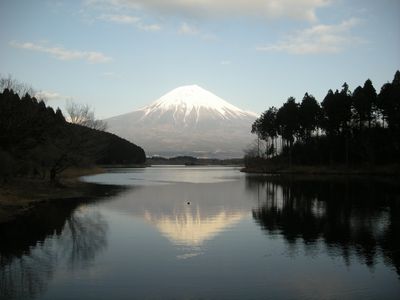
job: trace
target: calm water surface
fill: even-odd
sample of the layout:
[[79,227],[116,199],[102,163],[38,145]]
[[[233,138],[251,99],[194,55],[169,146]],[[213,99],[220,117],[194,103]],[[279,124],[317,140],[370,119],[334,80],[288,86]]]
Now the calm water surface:
[[294,178],[247,176],[232,167],[153,167],[144,169],[111,169],[108,173],[82,178],[88,182],[104,184],[109,186],[94,186],[95,199],[47,207],[28,218],[0,227],[0,299],[262,299],[400,299],[400,190],[398,185],[389,180],[346,178]]

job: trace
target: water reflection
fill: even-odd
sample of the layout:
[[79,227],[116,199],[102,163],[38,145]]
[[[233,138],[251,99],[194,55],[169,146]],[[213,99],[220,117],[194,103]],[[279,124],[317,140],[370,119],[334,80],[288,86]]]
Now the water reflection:
[[225,211],[221,211],[215,215],[206,215],[201,212],[199,206],[195,209],[186,208],[184,211],[180,212],[175,211],[175,214],[171,215],[163,215],[159,217],[153,216],[150,211],[145,211],[144,218],[148,221],[156,226],[162,234],[168,238],[172,242],[177,245],[196,246],[201,246],[206,241],[212,239],[220,233],[232,226],[242,219],[244,213],[234,213],[230,214]]
[[[60,265],[64,264],[72,270],[82,266],[86,266],[95,259],[96,255],[107,246],[107,224],[101,215],[92,210],[86,211],[81,199],[72,199],[62,204],[46,204],[37,209],[30,215],[0,226],[0,299],[20,299],[35,298],[46,290],[47,285]],[[98,195],[86,203],[104,199],[99,196],[105,194],[112,195],[121,189],[106,187],[94,186],[93,195]]]
[[[130,186],[148,186],[163,185],[175,183],[216,183],[236,180],[239,178],[243,177],[238,168],[199,166],[194,167],[182,166],[154,166],[150,168],[108,168],[106,173],[81,177],[83,181],[101,184],[110,184]],[[238,172],[231,172],[236,170]]]
[[[206,242],[214,239],[219,235],[235,226],[240,220],[249,215],[251,208],[251,201],[242,201],[248,197],[248,193],[238,181],[225,181],[211,184],[205,183],[194,183],[182,182],[165,185],[157,185],[150,188],[146,187],[128,190],[120,194],[113,201],[106,204],[108,208],[130,215],[145,221],[150,224],[173,245],[182,250],[186,254],[177,254],[178,258],[188,258],[196,256],[203,251],[203,247]],[[187,252],[191,253],[188,257]]]
[[58,239],[61,254],[66,260],[68,266],[72,269],[79,267],[84,267],[91,263],[99,252],[106,248],[107,244],[107,232],[108,226],[102,215],[96,211],[85,211],[83,206],[70,217],[69,217],[62,233]]
[[259,206],[253,210],[253,217],[261,227],[270,235],[278,234],[284,237],[291,249],[302,246],[310,253],[316,250],[321,242],[327,249],[329,255],[342,256],[347,264],[351,264],[353,257],[356,257],[372,269],[379,258],[387,264],[394,267],[400,276],[400,209],[399,188],[397,184],[374,179],[367,180],[356,179],[322,180],[274,177],[249,177],[246,182],[248,189],[258,188],[259,192]]
[[[245,176],[233,170],[182,169],[180,176],[166,168],[155,171],[150,168],[128,174],[122,173],[122,183],[128,177],[142,177],[144,185],[128,187],[110,197],[99,199],[89,206],[70,202],[64,207],[49,207],[27,219],[0,228],[0,299],[26,299],[30,297],[40,299],[237,299],[340,299],[397,299],[400,289],[399,282],[399,187],[389,182],[362,179],[317,179]],[[166,184],[152,184],[156,172],[158,181],[169,181],[171,176],[184,179]],[[114,182],[118,182],[115,172],[109,175]],[[108,198],[113,201],[97,201]]]

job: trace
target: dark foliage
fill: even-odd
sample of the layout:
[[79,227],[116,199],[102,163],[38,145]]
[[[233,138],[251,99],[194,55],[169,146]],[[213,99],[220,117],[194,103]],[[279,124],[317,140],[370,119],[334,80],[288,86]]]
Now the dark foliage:
[[32,176],[54,180],[59,173],[72,166],[85,166],[96,163],[113,164],[137,164],[145,162],[145,154],[143,149],[127,141],[109,133],[66,122],[60,110],[54,111],[51,107],[47,107],[43,101],[39,101],[27,94],[21,98],[12,90],[5,89],[0,95],[0,178],[6,180],[11,177],[20,176]]
[[[273,152],[274,160],[278,155],[280,163],[284,160],[290,163],[310,165],[327,164],[368,165],[378,165],[400,163],[400,91],[400,72],[397,71],[392,82],[383,85],[379,94],[377,94],[370,79],[366,80],[363,86],[357,87],[352,94],[345,82],[341,91],[335,91],[329,90],[320,105],[311,94],[306,93],[299,106],[292,96],[277,110],[272,106],[256,120],[252,127],[252,133],[257,134],[258,138],[266,141],[267,145],[272,141],[279,139],[282,145],[280,151]],[[271,153],[267,151],[264,157],[269,158]],[[247,157],[246,161],[251,163],[252,159]]]

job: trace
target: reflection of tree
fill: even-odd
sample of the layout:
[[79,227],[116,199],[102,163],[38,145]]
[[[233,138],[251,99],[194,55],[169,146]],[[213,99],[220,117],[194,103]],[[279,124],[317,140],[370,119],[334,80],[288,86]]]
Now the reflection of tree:
[[52,276],[54,268],[53,267],[56,262],[56,258],[44,245],[38,247],[27,255],[16,257],[11,260],[6,260],[1,257],[0,268],[0,299],[7,299],[34,298],[45,290],[46,284],[47,282]]
[[[19,224],[11,224],[16,227],[0,228],[1,244],[6,247],[0,246],[0,299],[7,299],[34,298],[45,290],[47,283],[52,277],[57,265],[64,261],[72,268],[82,266],[93,260],[98,252],[106,247],[107,224],[101,215],[90,210],[85,211],[81,210],[73,212],[73,208],[60,207],[46,208],[42,214],[38,214],[27,219],[21,220]],[[25,241],[14,249],[9,245],[15,245],[13,236]],[[22,229],[23,233],[17,232]],[[43,220],[46,220],[45,226]],[[9,232],[3,235],[5,231]]]
[[277,177],[266,179],[248,179],[248,187],[253,188],[255,184],[261,189],[260,198],[262,199],[258,208],[253,210],[253,217],[262,228],[271,234],[278,233],[282,235],[290,245],[295,247],[300,239],[309,251],[318,241],[322,240],[327,248],[329,253],[333,255],[340,253],[348,264],[354,254],[370,267],[374,266],[378,257],[383,257],[385,262],[395,267],[400,276],[400,242],[398,238],[400,234],[400,219],[399,187],[391,184],[369,180],[343,180],[338,181],[296,180],[287,180]]
[[60,240],[63,252],[67,259],[68,264],[72,268],[91,262],[99,251],[105,248],[107,244],[106,236],[107,224],[102,215],[97,212],[88,213],[88,212],[77,211],[68,219]]

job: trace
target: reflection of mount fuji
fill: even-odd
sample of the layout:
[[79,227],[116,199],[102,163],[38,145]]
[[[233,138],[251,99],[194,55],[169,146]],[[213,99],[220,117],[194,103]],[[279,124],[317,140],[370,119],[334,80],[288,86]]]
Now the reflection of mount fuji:
[[252,204],[251,200],[247,202],[242,200],[249,197],[238,181],[209,184],[180,183],[162,186],[154,186],[150,188],[129,189],[126,193],[120,194],[116,200],[109,204],[116,208],[128,213],[144,219],[158,229],[160,233],[174,244],[184,246],[201,246],[205,242],[214,238],[236,224],[243,218],[250,215]]
[[196,210],[187,209],[179,214],[173,215],[166,215],[158,217],[154,216],[148,211],[145,212],[145,219],[156,226],[160,232],[175,244],[189,246],[200,246],[204,241],[212,239],[217,235],[241,220],[244,214],[239,212],[230,214],[224,211],[208,216],[202,216],[202,215],[198,206]]

